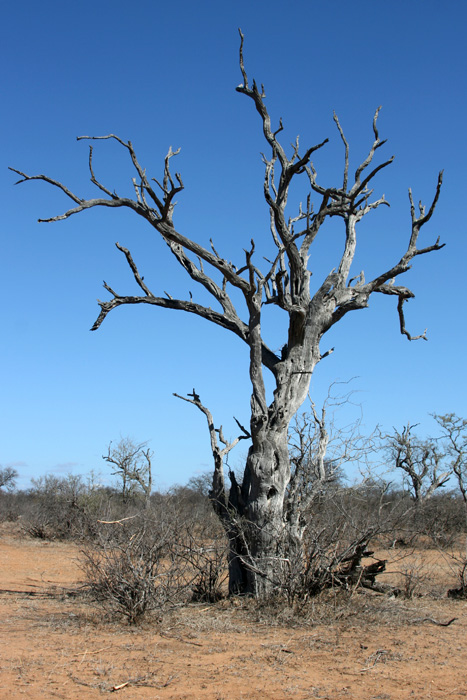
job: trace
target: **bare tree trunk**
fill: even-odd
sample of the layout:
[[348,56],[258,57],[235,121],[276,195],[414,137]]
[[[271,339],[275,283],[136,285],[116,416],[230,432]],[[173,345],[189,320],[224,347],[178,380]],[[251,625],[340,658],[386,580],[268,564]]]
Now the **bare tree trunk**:
[[[229,593],[261,597],[272,593],[278,581],[278,568],[292,542],[299,545],[303,531],[293,526],[297,520],[290,519],[287,514],[286,499],[290,476],[290,465],[288,443],[288,430],[290,419],[305,396],[295,392],[295,401],[291,401],[288,410],[281,409],[277,414],[276,400],[262,416],[259,408],[252,413],[252,434],[236,421],[243,434],[231,442],[226,440],[221,427],[216,430],[212,414],[203,404],[194,388],[189,398],[174,394],[179,398],[196,406],[206,417],[210,434],[214,465],[213,480],[210,497],[213,507],[225,530],[229,545]],[[233,472],[228,472],[231,484],[228,495],[224,479],[224,458],[241,439],[252,439],[252,444],[249,450],[241,484]],[[256,405],[254,392],[251,403]],[[225,446],[220,448],[219,441]]]
[[248,490],[245,512],[251,570],[250,585],[253,590],[247,591],[259,597],[270,595],[277,584],[277,569],[284,554],[282,550],[284,539],[284,505],[286,490],[290,476],[290,467],[288,451],[288,434],[286,428],[280,432],[264,431],[254,442],[250,450],[245,471],[246,486]]
[[273,429],[267,423],[252,438],[252,444],[248,453],[242,483],[238,484],[234,474],[230,472],[231,486],[228,505],[228,532],[230,547],[230,591],[259,597],[270,596],[277,587],[281,570],[290,547],[300,547],[303,532],[295,526],[299,519],[295,510],[296,520],[287,517],[287,496],[291,470],[288,445],[288,421],[282,419],[280,429]]

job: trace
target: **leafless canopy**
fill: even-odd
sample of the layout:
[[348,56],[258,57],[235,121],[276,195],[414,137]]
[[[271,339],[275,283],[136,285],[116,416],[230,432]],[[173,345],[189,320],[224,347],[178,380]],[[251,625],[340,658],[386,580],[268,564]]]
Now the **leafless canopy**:
[[[325,218],[339,215],[346,223],[346,241],[344,251],[337,267],[327,275],[312,301],[316,301],[331,292],[335,299],[335,310],[330,319],[332,325],[350,310],[365,307],[372,292],[397,296],[401,331],[409,339],[426,338],[425,333],[414,337],[406,330],[403,311],[403,303],[414,295],[407,287],[394,285],[394,278],[407,271],[414,257],[442,248],[438,238],[431,246],[418,247],[419,230],[430,220],[439,197],[443,172],[439,173],[435,195],[428,211],[420,201],[418,213],[410,189],[409,194],[412,222],[412,228],[406,251],[396,263],[370,281],[365,281],[363,272],[349,280],[350,267],[356,250],[355,224],[368,212],[387,202],[383,196],[372,199],[373,189],[369,187],[377,173],[392,163],[394,156],[374,166],[374,157],[387,140],[380,140],[377,124],[380,107],[376,111],[373,121],[373,142],[367,156],[357,169],[352,182],[349,172],[349,147],[336,113],[334,119],[346,151],[342,187],[326,187],[319,184],[312,159],[313,154],[327,143],[328,139],[301,151],[297,137],[289,158],[278,137],[283,128],[282,119],[274,131],[266,106],[264,86],[259,89],[254,79],[250,87],[243,60],[243,37],[241,33],[240,65],[244,82],[235,89],[252,100],[262,120],[264,136],[271,149],[270,157],[263,156],[265,165],[264,196],[270,210],[271,234],[277,249],[276,257],[262,273],[254,262],[255,243],[246,251],[244,264],[239,268],[220,256],[212,243],[210,250],[191,240],[176,230],[173,221],[175,198],[184,188],[181,174],[171,172],[171,160],[181,151],[170,148],[165,158],[162,179],[149,178],[137,157],[131,141],[126,142],[114,134],[103,136],[79,136],[78,140],[114,140],[127,151],[135,171],[132,179],[135,198],[122,197],[99,181],[95,174],[93,162],[93,145],[89,146],[89,169],[92,182],[103,195],[90,199],[81,198],[60,182],[45,175],[29,175],[14,168],[9,168],[21,176],[19,181],[42,180],[61,190],[75,205],[63,214],[45,219],[39,222],[57,222],[95,206],[130,208],[157,229],[167,242],[171,251],[193,280],[203,285],[223,309],[220,313],[192,301],[157,296],[146,285],[128,249],[116,242],[117,247],[124,255],[143,294],[138,296],[120,295],[105,283],[105,288],[113,297],[110,301],[100,302],[101,311],[91,330],[97,330],[109,312],[120,305],[143,303],[195,313],[235,333],[249,344],[251,340],[248,324],[241,320],[226,290],[228,284],[240,290],[249,304],[272,303],[290,313],[303,311],[300,286],[310,278],[307,268],[309,250]],[[285,210],[291,183],[299,174],[309,179],[310,191],[305,207],[301,206],[294,216],[286,218]],[[261,342],[261,355],[264,363],[273,373],[280,359]],[[222,274],[223,282],[219,285],[204,269],[204,262]],[[318,207],[311,203],[311,193],[318,196]],[[188,256],[191,252],[197,259],[196,263]]]
[[[430,245],[419,245],[420,230],[430,221],[440,194],[443,176],[440,171],[432,203],[427,208],[421,203],[416,207],[410,190],[411,227],[406,248],[398,259],[372,279],[366,280],[364,271],[352,276],[351,269],[357,246],[357,225],[365,215],[388,203],[383,196],[374,195],[373,182],[378,174],[393,162],[393,157],[377,162],[385,140],[380,139],[378,128],[379,107],[374,114],[369,152],[354,173],[350,173],[349,144],[336,114],[334,120],[344,151],[344,164],[341,184],[336,186],[321,185],[313,160],[314,154],[327,143],[327,138],[314,145],[302,148],[297,137],[289,152],[281,142],[282,120],[274,128],[267,108],[265,90],[249,79],[244,65],[243,36],[240,30],[240,69],[243,82],[235,89],[252,102],[259,116],[268,151],[264,156],[263,194],[268,207],[273,255],[260,267],[253,238],[244,253],[244,259],[236,265],[220,255],[213,241],[205,247],[177,229],[174,222],[176,198],[184,188],[182,176],[171,168],[179,150],[168,149],[160,179],[151,178],[139,160],[132,144],[114,134],[78,137],[89,141],[89,169],[91,181],[98,191],[95,199],[82,198],[60,182],[45,175],[30,175],[12,168],[21,178],[18,182],[42,180],[62,191],[73,204],[64,214],[39,221],[58,222],[93,207],[126,207],[145,220],[158,232],[176,259],[192,280],[202,286],[214,301],[214,308],[198,303],[190,294],[188,299],[178,299],[150,288],[128,248],[115,244],[125,257],[140,291],[138,295],[125,295],[103,283],[111,299],[99,302],[100,312],[92,328],[98,329],[110,311],[122,305],[143,304],[193,313],[233,333],[244,341],[249,349],[251,392],[251,413],[249,430],[241,429],[240,437],[251,436],[251,443],[242,484],[232,483],[231,493],[239,495],[229,508],[255,525],[247,548],[252,576],[244,575],[241,590],[258,591],[258,571],[263,571],[262,582],[271,578],[263,572],[270,567],[277,549],[277,533],[283,526],[293,528],[295,517],[288,521],[286,499],[291,473],[287,443],[289,422],[307,397],[312,373],[317,363],[332,351],[320,352],[320,343],[325,333],[349,312],[367,307],[373,292],[396,297],[401,333],[409,339],[426,338],[426,331],[413,337],[405,326],[404,303],[415,295],[409,288],[395,283],[396,278],[408,270],[414,258],[443,248],[438,239]],[[94,141],[112,142],[127,151],[133,170],[132,197],[121,196],[97,177],[93,159]],[[310,290],[309,250],[325,221],[331,217],[341,218],[345,233],[343,251],[332,270],[324,273],[314,294]],[[219,458],[231,447],[220,432],[216,434],[207,411],[194,391],[191,402],[207,416],[215,462],[213,489],[215,503],[224,502],[223,514],[227,512],[227,496],[220,478]],[[288,333],[280,353],[267,346],[262,333],[262,317],[271,304],[280,309],[288,316]],[[309,192],[305,202],[289,215],[287,204],[292,185],[300,179],[305,179]],[[274,399],[268,402],[263,374],[264,366],[272,373],[275,381]],[[232,543],[237,537],[227,527]],[[242,311],[236,302],[242,300]],[[217,434],[223,446],[217,445]]]
[[152,462],[153,452],[147,447],[147,443],[141,443],[137,444],[129,437],[121,438],[117,445],[109,444],[107,454],[102,458],[114,468],[112,474],[117,476],[122,482],[122,493],[124,502],[132,495],[136,492],[141,491],[145,494],[146,503],[148,506],[152,488]]
[[388,449],[394,468],[402,471],[405,475],[409,488],[416,503],[420,503],[431,498],[435,491],[445,485],[451,477],[452,470],[441,471],[446,456],[433,439],[420,440],[412,431],[416,426],[408,424],[400,432],[395,429],[393,435],[387,438]]
[[467,420],[460,417],[453,413],[442,415],[434,414],[434,418],[442,430],[442,436],[441,438],[446,455],[450,458],[450,467],[457,481],[459,488],[466,510],[466,519],[467,517]]
[[14,489],[16,484],[16,479],[18,478],[18,474],[17,470],[11,467],[7,467],[3,468],[0,467],[0,492],[4,487],[8,490]]

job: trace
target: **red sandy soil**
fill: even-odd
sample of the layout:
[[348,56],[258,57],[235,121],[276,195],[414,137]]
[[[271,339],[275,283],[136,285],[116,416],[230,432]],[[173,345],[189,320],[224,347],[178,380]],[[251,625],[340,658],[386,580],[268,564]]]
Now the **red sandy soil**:
[[[289,610],[263,611],[252,604],[226,601],[211,606],[201,605],[179,608],[160,619],[154,618],[137,627],[106,620],[104,614],[87,606],[81,597],[68,594],[79,587],[81,574],[77,561],[80,549],[72,544],[42,542],[21,535],[18,528],[9,524],[0,526],[0,700],[76,699],[89,700],[115,692],[121,700],[285,700],[326,699],[385,700],[467,698],[467,602],[430,597],[405,600],[358,592],[337,604],[329,597],[310,606],[301,618]],[[420,552],[417,562],[394,564],[394,570],[415,572],[425,583],[432,580],[424,572],[435,572],[438,586],[455,586],[455,578],[436,553]],[[446,627],[435,622],[447,622],[455,616],[456,620]]]

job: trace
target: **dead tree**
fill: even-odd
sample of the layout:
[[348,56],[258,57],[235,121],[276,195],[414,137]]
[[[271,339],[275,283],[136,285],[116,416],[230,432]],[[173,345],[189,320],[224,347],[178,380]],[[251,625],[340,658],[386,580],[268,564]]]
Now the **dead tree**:
[[340,486],[340,481],[344,475],[343,466],[358,463],[360,468],[367,463],[370,454],[376,451],[375,433],[365,437],[360,433],[361,421],[357,420],[344,427],[336,428],[334,415],[328,416],[330,410],[337,412],[340,407],[350,402],[351,392],[341,395],[335,393],[337,382],[330,387],[323,405],[319,413],[310,396],[310,411],[304,411],[297,415],[291,425],[289,435],[289,450],[291,466],[291,475],[288,487],[287,501],[290,511],[298,518],[303,518],[306,512],[308,521],[313,502],[324,492],[331,492]]
[[442,415],[434,414],[434,418],[442,430],[442,435],[443,447],[447,457],[451,459],[449,465],[457,481],[460,493],[464,504],[466,523],[467,525],[467,420],[460,417],[453,413]]
[[446,455],[438,447],[433,439],[421,440],[412,432],[415,426],[409,424],[400,432],[394,429],[394,434],[388,438],[388,451],[394,468],[402,471],[414,502],[419,505],[430,499],[436,491],[448,482],[452,473],[452,469],[440,472]]
[[18,477],[18,473],[16,469],[10,467],[0,468],[0,491],[4,488],[8,490],[14,490],[16,486],[16,481]]
[[[367,307],[372,294],[377,293],[396,297],[401,332],[409,339],[426,338],[426,333],[413,337],[406,328],[403,305],[415,295],[407,287],[395,284],[395,280],[410,268],[414,259],[443,247],[439,241],[419,247],[419,232],[431,219],[440,194],[442,176],[440,172],[433,200],[427,211],[421,202],[417,211],[410,189],[411,228],[406,249],[373,279],[366,280],[363,271],[352,275],[351,268],[357,245],[357,226],[363,217],[387,202],[383,196],[373,198],[372,184],[377,174],[392,163],[393,157],[375,164],[376,157],[386,141],[380,139],[377,124],[379,108],[373,118],[373,139],[367,156],[352,175],[350,171],[349,146],[338,118],[333,118],[344,148],[343,180],[339,185],[320,184],[312,158],[329,139],[303,149],[297,139],[288,154],[280,139],[282,121],[273,128],[267,108],[264,88],[248,78],[243,59],[243,36],[240,31],[240,68],[243,82],[235,89],[250,100],[258,113],[269,154],[263,156],[265,170],[263,189],[269,212],[272,253],[265,269],[261,270],[253,239],[245,253],[245,260],[237,266],[222,257],[212,241],[209,249],[177,229],[174,220],[175,197],[184,189],[181,175],[171,171],[172,160],[179,151],[168,150],[161,181],[150,178],[138,159],[132,144],[115,135],[78,137],[90,140],[111,140],[127,151],[135,173],[133,180],[134,198],[122,197],[98,179],[94,169],[92,144],[89,150],[89,166],[91,181],[100,192],[95,199],[83,199],[60,182],[45,175],[29,175],[14,169],[22,178],[18,181],[42,180],[59,189],[73,202],[73,206],[62,215],[39,221],[59,221],[94,207],[126,207],[147,221],[160,235],[177,261],[192,279],[211,295],[214,306],[203,306],[190,296],[189,300],[160,295],[151,289],[128,249],[117,242],[117,247],[125,257],[141,292],[138,296],[121,294],[104,282],[111,299],[99,302],[100,312],[92,330],[97,330],[110,312],[123,305],[144,304],[196,314],[238,336],[248,346],[251,387],[250,447],[241,484],[233,480],[230,499],[219,480],[216,466],[213,486],[214,502],[224,504],[235,527],[239,520],[246,524],[237,561],[243,573],[237,590],[259,596],[270,594],[274,587],[275,569],[283,558],[284,532],[288,532],[292,541],[300,541],[300,532],[286,502],[291,471],[288,447],[288,425],[307,396],[314,367],[332,350],[321,352],[320,345],[324,335],[348,313]],[[330,272],[325,271],[316,292],[310,293],[309,251],[322,226],[331,217],[341,218],[344,232],[343,252]],[[270,306],[275,306],[288,317],[288,331],[281,353],[274,352],[262,338],[262,319]],[[293,213],[288,214],[287,201],[292,185],[301,178],[305,179],[309,188],[306,202]],[[272,400],[268,401],[263,374],[265,368],[273,374],[275,387]],[[244,299],[246,312],[240,311],[235,300],[239,295]]]
[[103,455],[103,459],[116,469],[111,474],[117,476],[122,481],[122,497],[124,504],[128,501],[130,497],[138,493],[143,493],[146,507],[149,506],[152,487],[152,462],[153,452],[147,447],[147,443],[136,444],[132,439],[127,437],[120,440],[118,444],[113,447],[111,442],[108,447],[107,455]]

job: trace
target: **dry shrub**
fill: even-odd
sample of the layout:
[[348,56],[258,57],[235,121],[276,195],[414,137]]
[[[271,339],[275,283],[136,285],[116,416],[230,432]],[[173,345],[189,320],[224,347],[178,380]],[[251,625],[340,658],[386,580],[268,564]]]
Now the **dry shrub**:
[[93,600],[110,612],[124,616],[131,625],[138,622],[147,612],[161,606],[165,602],[167,587],[164,583],[166,572],[163,565],[164,545],[159,542],[149,542],[143,533],[139,533],[122,544],[107,544],[96,549],[87,548],[83,550],[81,563],[86,579],[86,583]]
[[403,597],[407,599],[412,599],[421,596],[428,578],[428,574],[421,565],[413,565],[405,568],[400,574],[401,579],[400,592]]
[[448,597],[454,599],[467,599],[467,559],[462,562],[460,562],[458,572],[458,577],[460,585],[457,588],[449,589],[447,593]]
[[397,528],[406,509],[404,504],[393,499],[384,485],[373,482],[350,488],[334,487],[317,493],[311,503],[306,517],[307,521],[303,542],[299,546],[284,548],[289,554],[283,560],[276,586],[278,596],[284,598],[288,605],[306,604],[307,600],[317,596],[327,589],[352,592],[357,588],[363,587],[382,592],[397,592],[390,586],[378,582],[377,577],[385,571],[386,559],[375,556],[372,550],[379,539],[385,538]]
[[131,624],[135,624],[151,611],[163,612],[169,608],[192,600],[214,602],[222,596],[221,590],[226,576],[225,542],[207,530],[199,527],[176,508],[177,504],[167,501],[164,508],[157,512],[146,510],[138,516],[115,522],[101,523],[99,535],[96,540],[82,550],[81,567],[84,572],[87,590],[93,603],[103,608],[113,616],[124,617]]
[[195,542],[191,542],[186,556],[193,576],[191,585],[193,602],[201,602],[214,603],[225,597],[226,585],[228,577],[227,562],[227,545],[224,535],[211,541],[208,545],[201,546]]
[[467,542],[465,548],[466,549],[455,552],[451,550],[449,557],[451,565],[456,572],[457,578],[459,585],[455,588],[449,589],[447,593],[448,597],[454,599],[459,599],[463,600],[467,599]]
[[70,474],[64,477],[49,475],[32,480],[33,486],[27,493],[18,495],[21,499],[21,513],[24,530],[32,537],[50,540],[76,540],[80,541],[90,539],[98,535],[97,518],[113,519],[134,513],[140,504],[136,503],[125,507],[125,512],[122,511],[122,505],[116,492],[108,487],[100,487],[93,484],[91,476],[86,482],[81,476]]

